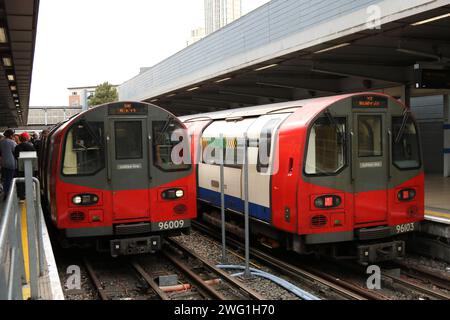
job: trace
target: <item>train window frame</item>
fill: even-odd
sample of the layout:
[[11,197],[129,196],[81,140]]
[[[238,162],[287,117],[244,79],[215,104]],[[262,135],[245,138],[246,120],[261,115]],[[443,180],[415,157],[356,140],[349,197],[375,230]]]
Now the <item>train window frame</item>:
[[[357,155],[358,158],[373,158],[384,157],[383,130],[383,119],[382,115],[378,114],[358,114],[357,117]],[[380,141],[379,150],[379,154],[375,154],[376,149],[375,148],[375,143],[372,148],[372,154],[362,155],[361,153],[361,149],[360,128],[362,123],[367,124],[367,121],[363,121],[364,118],[376,118],[379,123],[379,143]],[[375,141],[375,134],[373,131],[371,126],[366,126],[371,132],[373,139],[371,140]]]
[[[178,129],[182,129],[187,130],[183,123],[176,118],[170,117],[169,119],[163,120],[155,120],[151,121],[152,135],[153,136],[151,145],[152,147],[152,165],[160,170],[164,172],[175,172],[190,171],[192,168],[192,163],[186,164],[175,165],[180,167],[178,168],[165,168],[158,164],[157,160],[156,162],[157,152],[156,147],[161,144],[156,144],[157,139],[155,132],[155,123],[160,122],[168,123],[169,126],[171,122],[175,122],[178,126]],[[189,140],[188,134],[184,137],[187,138],[188,142],[186,145],[188,149],[187,151],[191,159],[191,146]]]
[[417,170],[421,168],[422,168],[423,163],[422,154],[422,149],[419,130],[418,129],[418,125],[414,118],[413,119],[410,115],[407,121],[413,125],[416,132],[415,136],[416,136],[417,149],[418,161],[418,165],[413,167],[403,167],[398,166],[394,158],[394,147],[396,135],[394,128],[394,119],[398,119],[402,120],[403,116],[398,115],[400,116],[392,116],[391,119],[392,140],[390,144],[391,144],[390,149],[391,147],[391,162],[393,166],[397,169],[401,171],[406,171]]
[[309,177],[320,177],[337,176],[349,167],[349,159],[352,155],[349,155],[348,136],[349,128],[348,115],[343,115],[333,116],[334,120],[344,125],[343,150],[343,165],[338,169],[334,172],[324,173],[308,173],[306,167],[307,163],[309,146],[310,142],[310,136],[313,128],[317,121],[322,120],[329,121],[324,113],[321,114],[312,120],[311,125],[309,125],[306,137],[306,142],[304,146],[303,167],[303,172],[304,176]]
[[[223,149],[223,159],[222,159],[224,167],[229,168],[238,169],[242,169],[243,165],[238,163],[238,160],[243,160],[243,152],[244,146],[238,143],[239,137],[223,137],[224,142],[225,141]],[[207,161],[203,155],[205,147],[201,141],[201,145],[202,163],[205,164],[215,166],[220,166],[221,164],[216,162],[216,150],[221,150],[214,148],[211,151],[211,161]],[[206,146],[215,143],[216,140],[220,140],[220,137],[202,137],[202,139],[206,139],[210,140]],[[229,163],[230,153],[229,149],[233,149],[233,163]],[[233,145],[233,148],[232,148],[228,145]]]
[[[142,120],[127,120],[123,119],[125,120],[118,120],[114,121],[114,151],[115,161],[138,160],[144,160],[144,149],[143,142],[144,144],[143,137],[143,131]],[[117,135],[118,125],[121,125],[125,123],[125,124],[129,124],[131,123],[136,125],[139,124],[139,129],[141,129],[135,132],[139,134],[132,138],[136,138],[139,137],[138,143],[136,143],[136,146],[140,146],[140,150],[139,155],[133,156],[128,156],[124,157],[119,155],[118,151],[121,150],[119,145],[123,145],[118,142]]]
[[68,133],[76,126],[82,124],[87,125],[85,124],[89,122],[85,119],[80,119],[72,124],[64,131],[64,135],[62,153],[61,162],[60,160],[61,169],[60,171],[62,176],[71,178],[82,177],[94,176],[106,168],[106,161],[105,136],[104,132],[105,128],[105,123],[101,121],[96,121],[102,124],[103,136],[104,137],[100,137],[102,142],[101,149],[100,147],[102,157],[101,166],[96,170],[90,173],[76,174],[68,174],[64,172],[65,167],[64,166],[67,148],[67,140],[69,136]]
[[[279,117],[274,119],[270,119],[267,123],[261,130],[260,135],[258,141],[258,149],[257,162],[256,169],[258,173],[267,173],[272,159],[272,148],[274,145],[273,137],[277,134],[273,132],[277,128],[280,123],[281,119]],[[265,140],[263,139],[266,138],[267,147],[266,149],[268,153],[267,156],[268,160],[268,164],[262,164],[260,157],[260,150],[261,142]],[[263,134],[266,134],[266,137],[263,137]]]

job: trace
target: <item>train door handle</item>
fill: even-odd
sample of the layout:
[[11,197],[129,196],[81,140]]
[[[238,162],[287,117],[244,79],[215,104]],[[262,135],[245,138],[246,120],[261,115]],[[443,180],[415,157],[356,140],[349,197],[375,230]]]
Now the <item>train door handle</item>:
[[291,156],[289,159],[289,166],[288,175],[291,176],[292,176],[294,167],[294,160]]
[[111,181],[112,178],[111,177],[112,175],[111,170],[111,163],[110,163],[112,158],[111,153],[111,144],[110,146],[111,141],[109,140],[111,140],[109,135],[106,136],[107,143],[106,145],[107,149],[106,154],[107,152],[108,156],[106,160],[107,170],[107,177],[108,181]]
[[349,155],[348,155],[350,163],[350,175],[351,183],[353,183],[355,179],[354,176],[354,167],[353,148],[354,132],[352,131],[350,131],[349,138]]
[[150,134],[148,137],[148,152],[149,158],[147,162],[148,164],[148,177],[151,182],[152,179],[151,171],[152,163],[152,156],[151,158],[152,152],[152,138]]
[[388,147],[387,164],[387,169],[388,179],[390,180],[392,177],[391,171],[392,153],[392,134],[391,130],[388,130]]

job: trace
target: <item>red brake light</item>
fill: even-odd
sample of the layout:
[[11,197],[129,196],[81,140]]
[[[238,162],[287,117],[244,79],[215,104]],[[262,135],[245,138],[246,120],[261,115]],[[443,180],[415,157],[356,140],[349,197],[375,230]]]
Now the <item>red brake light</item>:
[[413,200],[416,196],[417,193],[415,189],[405,189],[400,191],[399,191],[397,196],[399,201],[409,201]]
[[333,197],[326,197],[325,200],[325,204],[324,202],[325,207],[332,207],[334,204]]

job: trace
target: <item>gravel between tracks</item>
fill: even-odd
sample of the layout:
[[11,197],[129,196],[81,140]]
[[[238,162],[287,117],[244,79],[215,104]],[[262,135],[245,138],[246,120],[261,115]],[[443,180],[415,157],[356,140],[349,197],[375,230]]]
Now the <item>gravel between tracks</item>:
[[[222,248],[217,242],[208,239],[193,229],[190,235],[184,235],[173,238],[192,250],[197,254],[214,264],[220,264],[222,256]],[[298,300],[299,298],[286,290],[268,280],[257,277],[245,281],[246,285],[260,294],[267,300]],[[228,264],[244,265],[243,260],[228,252],[227,254]],[[268,272],[285,279],[289,281],[289,280],[278,273],[261,265],[257,262],[251,260],[250,262],[256,264],[260,270]],[[252,263],[250,267],[255,267]]]

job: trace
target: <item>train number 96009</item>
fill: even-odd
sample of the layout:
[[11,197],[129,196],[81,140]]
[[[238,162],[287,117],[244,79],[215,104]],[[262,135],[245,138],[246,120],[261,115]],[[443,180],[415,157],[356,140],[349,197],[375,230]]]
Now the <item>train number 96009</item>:
[[173,220],[175,221],[171,221],[159,222],[157,225],[159,230],[166,230],[183,228],[185,225],[185,221],[183,220]]

